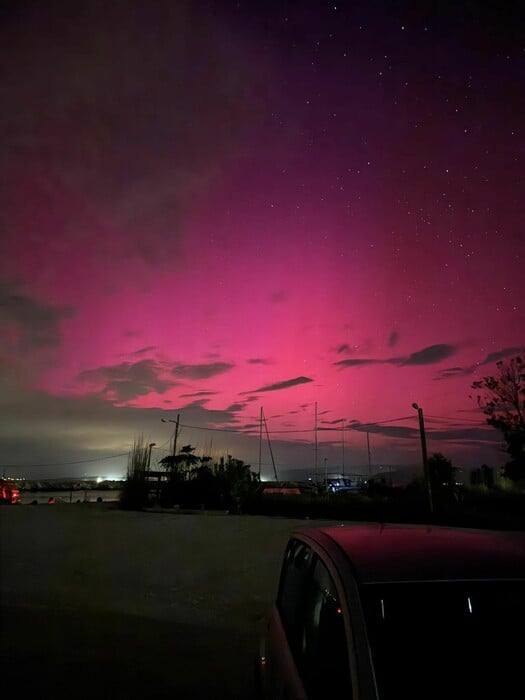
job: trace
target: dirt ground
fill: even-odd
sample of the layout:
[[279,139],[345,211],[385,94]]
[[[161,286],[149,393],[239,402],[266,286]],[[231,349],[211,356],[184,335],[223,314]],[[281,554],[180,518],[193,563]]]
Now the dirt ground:
[[280,562],[289,533],[296,527],[312,524],[307,521],[257,516],[232,516],[211,513],[191,514],[125,512],[103,503],[2,507],[0,511],[0,596],[1,610],[2,696],[7,698],[31,695],[41,698],[195,698],[248,700],[253,697],[252,664],[264,615],[277,587]]

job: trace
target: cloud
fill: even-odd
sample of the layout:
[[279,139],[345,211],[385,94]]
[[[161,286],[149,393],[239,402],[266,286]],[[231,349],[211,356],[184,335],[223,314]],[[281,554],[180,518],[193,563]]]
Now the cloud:
[[90,384],[98,389],[105,398],[119,402],[125,402],[153,392],[161,394],[177,384],[172,380],[163,378],[165,369],[149,358],[135,363],[125,362],[115,365],[101,367],[83,371],[76,376],[80,382]]
[[180,394],[180,398],[185,398],[202,397],[216,395],[220,392],[210,391],[198,391],[192,393]]
[[4,344],[9,350],[23,352],[58,347],[61,339],[60,322],[74,315],[73,309],[68,307],[55,307],[38,301],[30,296],[18,292],[14,286],[6,284],[0,284],[0,327]]
[[336,365],[334,366],[345,367],[360,366],[372,364],[383,363],[388,363],[390,360],[365,359],[355,359],[349,359],[338,361],[332,364]]
[[454,346],[446,344],[438,344],[429,346],[419,351],[412,353],[406,360],[402,361],[402,364],[407,365],[422,365],[438,363],[454,354],[456,349]]
[[458,377],[464,377],[472,375],[478,367],[490,364],[494,364],[507,357],[519,354],[524,352],[524,348],[510,347],[488,354],[486,357],[479,365],[474,365],[463,367],[453,367],[439,371],[433,380],[443,380]]
[[153,351],[157,349],[155,345],[150,345],[137,350],[130,353],[128,354],[135,355],[142,355]]
[[206,379],[222,374],[232,369],[235,365],[231,363],[223,362],[212,362],[214,363],[200,364],[184,364],[178,365],[172,369],[172,374],[178,377],[195,380]]
[[244,409],[246,404],[242,402],[238,402],[232,404],[226,408],[226,411],[233,413],[235,413],[240,411]]
[[250,393],[248,394],[256,393],[274,391],[290,388],[301,384],[308,383],[313,381],[313,379],[301,376],[296,378],[264,386],[249,392],[241,392],[244,394]]
[[336,353],[339,354],[347,353],[351,352],[350,346],[346,343],[339,345],[336,349]]
[[434,378],[434,380],[443,380],[452,378],[457,377],[462,377],[471,375],[475,371],[475,366],[470,366],[468,367],[454,367],[442,370],[440,370]]
[[[481,443],[495,444],[499,438],[496,431],[488,427],[479,426],[467,427],[462,426],[456,427],[430,428],[427,424],[426,431],[427,440],[434,442],[450,442],[468,444],[479,447]],[[359,432],[381,435],[389,438],[413,440],[419,443],[420,435],[418,427],[408,425],[376,424],[363,424],[358,421],[353,421],[345,426]],[[325,430],[335,430],[335,428],[328,428]]]
[[269,365],[273,363],[269,360],[264,358],[250,358],[246,361],[250,364]]
[[484,360],[479,364],[483,365],[496,363],[498,361],[512,355],[516,355],[525,352],[524,348],[510,347],[488,354]]
[[419,436],[419,429],[414,427],[404,426],[373,424],[363,424],[358,421],[354,420],[347,427],[360,432],[378,434],[389,437],[407,439],[412,439]]
[[419,365],[433,364],[441,361],[449,357],[455,353],[456,347],[452,345],[444,344],[436,344],[415,352],[407,357],[393,357],[384,359],[372,358],[355,358],[337,361],[334,365],[342,368],[375,364],[390,364],[398,366]]

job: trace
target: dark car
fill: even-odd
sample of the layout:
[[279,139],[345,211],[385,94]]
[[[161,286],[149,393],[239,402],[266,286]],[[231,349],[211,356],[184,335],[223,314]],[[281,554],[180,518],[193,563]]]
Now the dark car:
[[285,552],[276,601],[271,610],[261,642],[256,667],[257,685],[262,698],[397,700],[434,698],[501,699],[523,695],[523,635],[525,628],[525,532],[501,532],[425,526],[364,524],[298,530],[291,536]]

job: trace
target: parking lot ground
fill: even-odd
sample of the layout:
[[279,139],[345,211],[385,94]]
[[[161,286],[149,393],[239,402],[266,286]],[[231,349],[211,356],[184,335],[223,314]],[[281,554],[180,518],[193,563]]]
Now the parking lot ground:
[[280,563],[289,534],[295,527],[311,524],[302,520],[216,514],[137,513],[121,511],[113,506],[96,503],[5,507],[0,510],[0,600],[2,616],[0,650],[4,660],[1,676],[3,697],[33,696],[40,698],[195,698],[247,700],[253,696],[252,665],[262,620],[277,586]]

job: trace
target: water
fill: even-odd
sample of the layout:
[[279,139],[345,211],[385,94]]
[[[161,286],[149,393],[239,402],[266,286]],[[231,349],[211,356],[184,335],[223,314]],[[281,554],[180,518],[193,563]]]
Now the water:
[[38,504],[48,504],[49,498],[55,498],[57,503],[76,504],[78,501],[95,503],[98,498],[102,498],[103,502],[114,502],[119,500],[121,490],[80,490],[66,491],[62,490],[60,491],[21,491],[21,504],[30,504],[36,500]]

